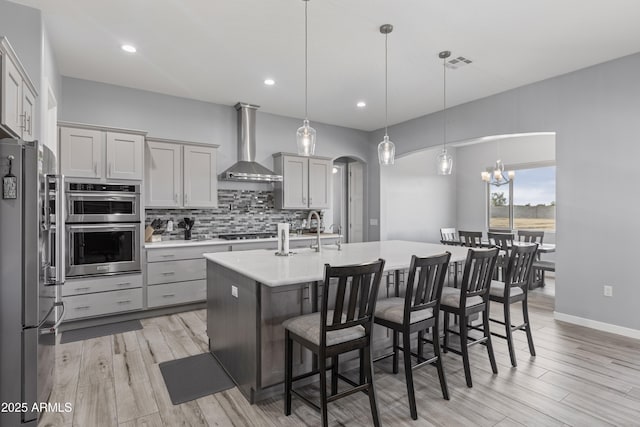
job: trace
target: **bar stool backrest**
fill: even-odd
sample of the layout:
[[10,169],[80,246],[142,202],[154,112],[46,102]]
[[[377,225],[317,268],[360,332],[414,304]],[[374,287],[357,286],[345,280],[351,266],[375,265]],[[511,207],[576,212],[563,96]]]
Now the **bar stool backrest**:
[[407,282],[405,298],[405,308],[404,319],[410,319],[413,312],[432,308],[435,316],[439,307],[439,303],[451,256],[450,252],[442,253],[444,254],[421,258],[414,255],[411,261]]
[[507,287],[520,287],[526,293],[531,279],[533,268],[533,263],[536,258],[536,254],[538,247],[537,243],[525,245],[517,245],[513,247],[507,266],[505,277],[505,291]]
[[466,307],[466,299],[475,296],[481,296],[486,302],[499,251],[499,248],[481,249],[469,248],[465,264],[461,286],[461,290],[460,307]]
[[[377,261],[364,264],[334,267],[325,263],[324,286],[321,308],[321,332],[320,337],[321,347],[325,347],[327,332],[340,330],[360,325],[365,328],[366,335],[370,337],[371,330],[373,323],[373,315],[385,262],[382,258]],[[337,286],[334,305],[329,303],[330,286]],[[327,318],[330,304],[334,307],[333,316],[329,324]],[[335,280],[330,279],[337,279],[337,285],[335,285]]]

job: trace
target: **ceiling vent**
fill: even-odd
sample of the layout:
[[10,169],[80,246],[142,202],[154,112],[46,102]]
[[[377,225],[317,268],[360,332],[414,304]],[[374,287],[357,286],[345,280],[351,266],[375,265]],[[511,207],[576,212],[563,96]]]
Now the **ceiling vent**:
[[458,56],[458,57],[453,58],[446,62],[446,66],[451,69],[457,69],[461,67],[472,63],[473,61],[467,58],[462,56]]

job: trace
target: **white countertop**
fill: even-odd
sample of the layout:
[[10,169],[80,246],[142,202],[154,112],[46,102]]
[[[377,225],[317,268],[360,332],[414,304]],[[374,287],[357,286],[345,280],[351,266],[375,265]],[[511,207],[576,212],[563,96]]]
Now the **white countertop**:
[[323,246],[322,252],[318,253],[311,249],[294,249],[295,255],[287,257],[280,257],[275,255],[273,250],[255,250],[236,252],[206,253],[204,257],[213,262],[242,274],[265,285],[272,287],[323,280],[324,272],[324,264],[328,263],[334,266],[356,264],[374,261],[380,258],[385,259],[385,271],[409,268],[412,254],[423,257],[439,254],[448,251],[452,253],[451,262],[464,261],[469,248],[426,243],[405,241],[384,241],[382,242],[372,242],[344,244],[339,252],[335,244]]
[[[239,245],[245,243],[268,242],[277,242],[278,238],[274,237],[275,238],[260,238],[252,239],[230,240],[220,239],[198,240],[167,240],[159,242],[150,242],[144,244],[144,248],[147,249],[186,247],[188,247],[222,245]],[[299,240],[310,240],[316,238],[316,234],[304,234],[300,236],[296,235],[290,235],[290,240],[294,241]],[[320,235],[321,239],[337,239],[339,235],[331,233],[321,233]]]

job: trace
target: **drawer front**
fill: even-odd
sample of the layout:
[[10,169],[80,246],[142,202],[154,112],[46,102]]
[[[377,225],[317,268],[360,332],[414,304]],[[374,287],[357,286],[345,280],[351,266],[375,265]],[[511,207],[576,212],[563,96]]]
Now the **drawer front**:
[[122,312],[142,309],[142,288],[137,289],[123,290],[65,297],[63,299],[65,307],[65,321],[88,317],[100,316]]
[[91,293],[138,288],[142,286],[142,274],[135,274],[133,275],[117,275],[94,278],[72,279],[68,279],[65,284],[61,287],[62,296],[78,295]]
[[173,261],[154,263],[147,263],[147,283],[148,285],[205,279],[206,277],[206,260],[202,257],[201,259]]
[[150,286],[147,289],[147,304],[149,308],[194,302],[199,301],[204,301],[206,298],[206,280],[196,280],[194,281],[182,282]]
[[201,259],[204,253],[219,252],[230,251],[230,245],[216,245],[214,246],[202,246],[188,247],[170,248],[148,249],[146,250],[147,256],[147,262],[152,263],[156,262],[191,259]]
[[232,251],[242,251],[260,249],[270,249],[277,250],[278,243],[274,241],[268,241],[266,242],[250,242],[246,243],[234,242],[232,245]]

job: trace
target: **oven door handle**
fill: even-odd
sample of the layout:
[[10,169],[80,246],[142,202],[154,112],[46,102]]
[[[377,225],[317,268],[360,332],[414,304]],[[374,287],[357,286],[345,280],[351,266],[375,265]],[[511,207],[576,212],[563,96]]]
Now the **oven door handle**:
[[87,230],[103,230],[107,231],[112,230],[133,229],[135,230],[140,224],[124,224],[110,223],[106,225],[96,224],[86,224],[68,225],[66,226],[68,230],[78,231]]
[[87,193],[73,192],[69,192],[67,197],[71,199],[88,198],[93,198],[108,200],[130,199],[134,199],[139,197],[139,193]]

